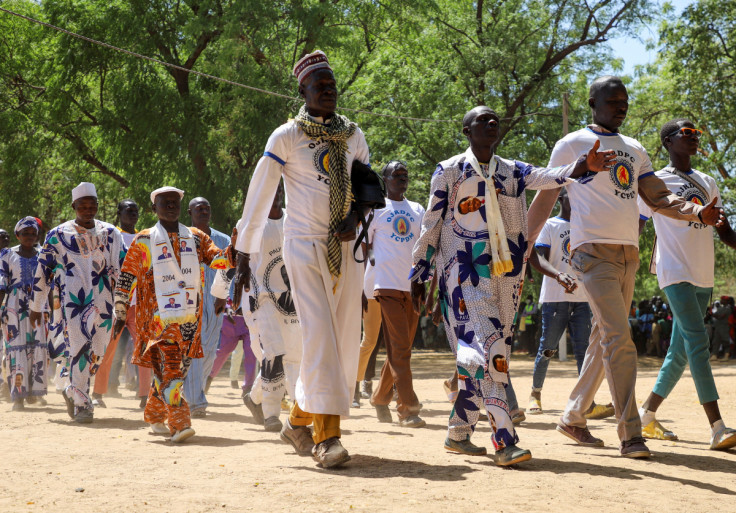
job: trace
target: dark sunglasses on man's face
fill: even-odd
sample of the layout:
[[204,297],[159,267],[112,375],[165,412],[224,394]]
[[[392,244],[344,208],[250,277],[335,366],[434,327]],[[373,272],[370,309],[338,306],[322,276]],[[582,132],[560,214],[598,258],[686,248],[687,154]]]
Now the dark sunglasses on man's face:
[[703,131],[698,129],[687,127],[683,127],[678,129],[667,135],[667,137],[670,137],[680,133],[685,136],[689,137],[694,135],[699,138],[702,135]]

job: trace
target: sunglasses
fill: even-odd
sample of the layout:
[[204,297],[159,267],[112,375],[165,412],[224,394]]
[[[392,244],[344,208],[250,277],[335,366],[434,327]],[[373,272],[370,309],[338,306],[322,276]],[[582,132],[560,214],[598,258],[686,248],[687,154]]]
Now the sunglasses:
[[685,136],[689,137],[694,135],[698,137],[702,135],[703,131],[698,129],[687,127],[683,127],[674,131],[665,137],[670,137],[679,133]]

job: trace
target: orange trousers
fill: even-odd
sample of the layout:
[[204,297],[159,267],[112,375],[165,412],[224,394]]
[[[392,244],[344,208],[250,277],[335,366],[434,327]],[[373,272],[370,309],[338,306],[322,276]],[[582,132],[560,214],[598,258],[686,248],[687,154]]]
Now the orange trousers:
[[313,423],[313,442],[317,444],[329,438],[335,437],[339,438],[341,436],[340,429],[340,416],[327,414],[314,414],[302,411],[295,400],[293,407],[290,412],[289,421],[293,426],[307,426]]
[[184,373],[182,369],[182,353],[178,344],[167,341],[161,341],[149,349],[153,368],[154,379],[151,385],[147,403],[144,412],[144,421],[150,424],[167,422],[171,434],[191,426],[189,406],[183,396]]

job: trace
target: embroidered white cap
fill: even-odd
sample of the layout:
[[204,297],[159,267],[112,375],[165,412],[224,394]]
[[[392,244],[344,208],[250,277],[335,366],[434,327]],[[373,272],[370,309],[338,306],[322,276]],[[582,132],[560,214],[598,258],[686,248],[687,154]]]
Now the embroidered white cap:
[[295,65],[293,69],[293,73],[300,85],[311,73],[319,69],[325,69],[332,70],[327,57],[325,53],[320,50],[316,50],[316,51],[301,58]]
[[184,191],[180,189],[170,186],[167,186],[156,189],[150,194],[151,203],[155,203],[155,198],[160,194],[170,192],[177,192],[181,199],[184,195]]
[[87,182],[82,182],[72,190],[72,201],[75,201],[80,198],[87,197],[93,197],[97,198],[96,188],[94,184]]

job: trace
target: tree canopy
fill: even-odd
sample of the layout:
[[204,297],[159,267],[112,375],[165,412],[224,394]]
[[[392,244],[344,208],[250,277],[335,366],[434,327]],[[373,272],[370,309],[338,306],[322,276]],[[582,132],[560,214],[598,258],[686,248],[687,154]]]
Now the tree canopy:
[[[459,126],[464,112],[477,105],[490,105],[503,118],[499,154],[537,164],[546,164],[553,145],[562,135],[562,98],[568,92],[570,131],[588,123],[587,86],[594,77],[622,69],[606,43],[621,29],[634,34],[642,25],[661,20],[661,48],[658,61],[628,80],[634,101],[624,131],[643,140],[657,165],[664,157],[652,137],[666,116],[687,115],[709,134],[698,166],[720,178],[719,185],[730,191],[734,114],[732,106],[735,3],[700,0],[677,19],[650,0],[565,0],[553,3],[536,0],[418,0],[410,3],[396,0],[68,0],[6,0],[1,6],[77,33],[163,62],[291,97],[298,95],[291,69],[300,57],[320,47],[331,58],[340,91],[339,108],[365,130],[374,168],[397,157],[409,163],[412,180],[408,197],[425,204],[432,171],[438,162],[466,148]],[[130,197],[142,205],[141,225],[153,224],[147,198],[149,191],[167,183],[211,200],[214,225],[226,231],[238,218],[251,175],[271,131],[297,113],[300,103],[196,75],[127,55],[0,12],[0,226],[13,226],[19,217],[33,213],[49,227],[71,217],[70,191],[81,179],[95,182],[100,195],[100,217],[113,222],[117,201]],[[651,280],[641,279],[641,286],[653,291]],[[403,120],[396,115],[433,121]]]

